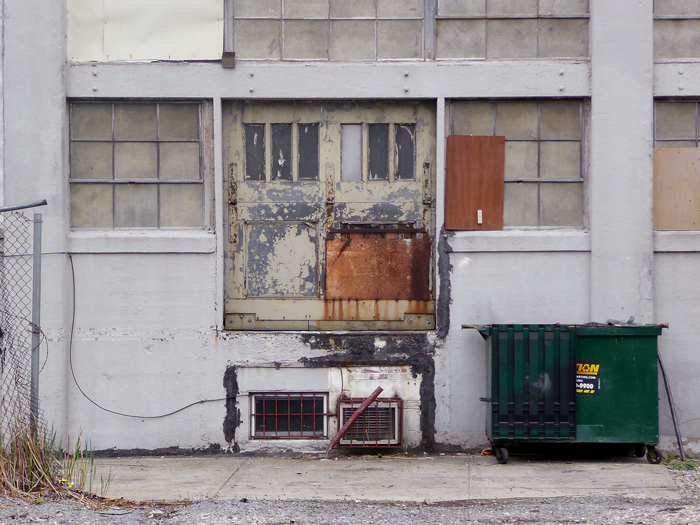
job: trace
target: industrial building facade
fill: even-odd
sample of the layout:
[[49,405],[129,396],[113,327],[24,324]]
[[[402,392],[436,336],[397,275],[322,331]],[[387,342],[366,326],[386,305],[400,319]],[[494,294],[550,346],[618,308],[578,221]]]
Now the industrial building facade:
[[[695,342],[699,336],[700,285],[693,275],[700,261],[699,131],[700,71],[700,2],[692,0],[249,0],[67,1],[5,0],[2,5],[3,201],[6,205],[45,198],[42,324],[49,351],[41,378],[41,403],[47,419],[62,434],[81,430],[96,449],[323,450],[354,406],[379,386],[384,389],[366,422],[367,434],[348,435],[344,443],[411,448],[472,448],[485,444],[485,352],[482,337],[462,324],[624,322],[670,324],[659,341],[688,450],[700,452],[700,410]],[[661,397],[662,448],[674,431]]]

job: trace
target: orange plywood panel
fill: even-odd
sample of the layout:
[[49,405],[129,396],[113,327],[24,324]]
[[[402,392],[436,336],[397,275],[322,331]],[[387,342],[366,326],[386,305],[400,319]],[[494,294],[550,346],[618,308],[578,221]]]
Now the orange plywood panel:
[[700,148],[655,148],[654,153],[654,230],[700,230]]
[[505,148],[505,136],[463,136],[453,135],[447,137],[447,154],[445,218],[445,228],[449,230],[503,230],[504,174]]

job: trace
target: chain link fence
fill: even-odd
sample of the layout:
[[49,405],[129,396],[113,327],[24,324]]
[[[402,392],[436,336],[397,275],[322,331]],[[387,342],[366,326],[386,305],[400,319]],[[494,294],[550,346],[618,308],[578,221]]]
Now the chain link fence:
[[[34,428],[31,416],[31,365],[32,343],[32,273],[33,269],[32,254],[33,220],[19,211],[0,213],[0,394],[0,437],[3,448],[12,442],[12,437],[20,433],[27,432]],[[38,429],[46,429],[45,421],[39,411]]]

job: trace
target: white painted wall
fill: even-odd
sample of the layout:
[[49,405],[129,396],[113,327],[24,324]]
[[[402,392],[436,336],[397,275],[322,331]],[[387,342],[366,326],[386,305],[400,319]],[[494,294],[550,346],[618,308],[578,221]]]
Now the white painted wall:
[[[328,352],[311,349],[299,334],[221,334],[222,255],[224,214],[220,100],[228,98],[274,99],[427,98],[438,105],[438,196],[443,192],[445,98],[592,96],[589,179],[587,189],[590,231],[553,230],[458,233],[449,239],[451,271],[450,331],[445,341],[438,341],[435,382],[437,443],[472,447],[484,445],[484,344],[477,332],[461,330],[461,325],[496,322],[583,322],[635,316],[637,321],[671,323],[660,340],[679,411],[682,429],[692,451],[700,452],[700,402],[696,397],[699,358],[694,346],[700,335],[697,323],[700,295],[694,280],[700,251],[700,233],[651,233],[651,96],[700,96],[700,64],[653,64],[651,57],[651,0],[592,0],[591,60],[481,61],[448,63],[324,64],[238,64],[235,69],[222,69],[218,63],[104,63],[108,53],[98,45],[105,28],[92,25],[81,34],[69,27],[69,45],[80,51],[66,51],[64,4],[34,0],[5,0],[4,9],[5,204],[48,198],[49,206],[44,209],[44,265],[42,326],[49,338],[48,360],[41,376],[42,408],[58,432],[86,437],[94,448],[201,448],[215,442],[226,447],[222,428],[225,410],[223,401],[201,404],[164,419],[124,418],[95,407],[78,390],[71,376],[69,344],[73,299],[73,281],[67,251],[74,253],[76,313],[72,350],[73,371],[84,392],[107,409],[142,416],[160,415],[197,400],[224,398],[223,375],[227,367],[298,367],[300,358],[324,357]],[[213,100],[216,171],[216,232],[69,232],[66,98],[201,98]],[[170,50],[168,36],[163,47],[149,44],[120,58],[163,59]],[[667,443],[673,429],[662,404],[662,432]],[[72,25],[76,9],[89,5],[75,0],[67,2]],[[216,30],[216,50],[206,52],[206,59],[220,56],[221,33]],[[65,63],[66,56],[100,63]],[[619,31],[619,19],[634,30]],[[438,228],[443,221],[438,204]]]

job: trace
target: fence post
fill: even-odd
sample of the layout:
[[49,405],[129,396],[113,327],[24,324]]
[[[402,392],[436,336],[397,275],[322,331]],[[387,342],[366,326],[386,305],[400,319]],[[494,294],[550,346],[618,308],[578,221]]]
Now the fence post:
[[42,214],[35,212],[33,222],[34,226],[33,235],[33,266],[32,289],[32,338],[31,361],[31,385],[30,400],[31,430],[35,435],[38,428],[39,414],[39,364],[40,344],[41,340],[40,335],[40,310],[41,288],[41,262],[42,218]]

